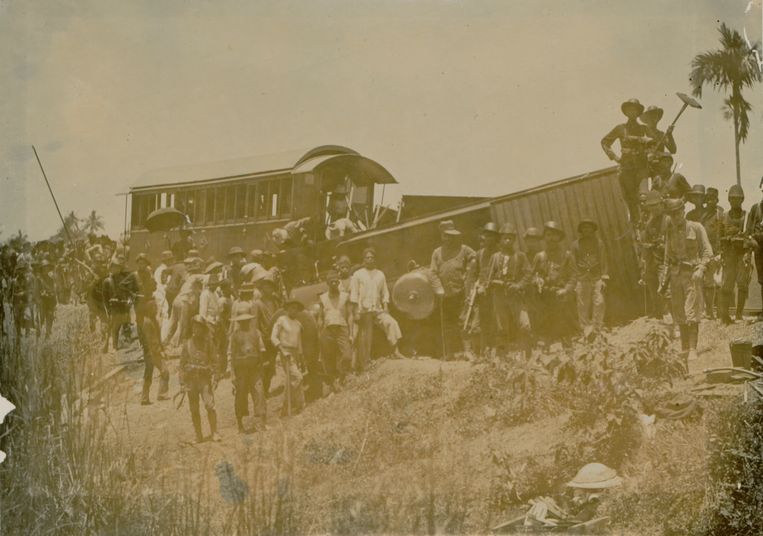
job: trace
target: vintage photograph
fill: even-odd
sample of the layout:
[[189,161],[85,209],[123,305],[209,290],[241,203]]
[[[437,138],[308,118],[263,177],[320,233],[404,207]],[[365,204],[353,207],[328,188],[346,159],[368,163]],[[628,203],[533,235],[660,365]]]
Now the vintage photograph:
[[763,10],[762,0],[360,0],[134,0],[0,0],[0,472],[0,535],[364,535],[563,534],[758,536],[763,534]]

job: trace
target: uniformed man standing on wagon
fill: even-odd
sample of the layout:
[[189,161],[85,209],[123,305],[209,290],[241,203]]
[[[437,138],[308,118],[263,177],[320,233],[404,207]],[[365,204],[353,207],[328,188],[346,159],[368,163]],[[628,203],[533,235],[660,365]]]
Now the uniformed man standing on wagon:
[[751,279],[751,249],[754,244],[745,232],[746,211],[741,208],[744,200],[744,193],[742,187],[735,184],[729,189],[728,198],[731,209],[723,214],[720,227],[720,238],[722,261],[722,276],[721,291],[719,299],[719,314],[721,321],[725,324],[732,324],[729,312],[730,305],[734,300],[734,286],[737,290],[736,301],[736,320],[742,320],[745,305]]
[[493,294],[489,287],[495,273],[494,255],[498,250],[498,229],[495,223],[489,222],[483,226],[480,235],[480,248],[470,263],[467,273],[466,282],[467,298],[464,327],[466,333],[465,344],[465,350],[467,357],[471,359],[473,355],[473,346],[476,341],[479,345],[478,354],[488,355],[495,349],[497,341],[496,335],[497,331]]
[[528,311],[526,294],[531,281],[532,267],[524,252],[516,247],[517,232],[513,224],[507,222],[500,227],[500,250],[494,254],[492,261],[495,267],[493,278],[490,282],[496,316],[496,321],[499,340],[498,345],[503,347],[504,351],[508,350],[512,341],[516,341],[527,357],[531,356],[531,326]]
[[[644,107],[636,98],[625,101],[620,107],[627,119],[626,123],[616,125],[601,141],[602,148],[609,158],[619,164],[619,173],[618,178],[630,215],[630,220],[635,225],[639,218],[638,194],[643,182],[649,177],[649,169],[647,157],[647,143],[653,140],[648,135],[647,127],[638,122],[638,118],[644,111]],[[619,156],[612,150],[612,146],[616,139],[620,141],[621,155]]]
[[666,258],[667,274],[670,279],[671,299],[671,310],[673,318],[680,330],[682,351],[686,353],[687,362],[697,358],[698,330],[702,314],[703,304],[702,296],[704,273],[708,264],[712,258],[713,254],[705,229],[700,223],[687,220],[684,214],[684,201],[675,199],[666,201],[666,212],[670,218],[666,233]]

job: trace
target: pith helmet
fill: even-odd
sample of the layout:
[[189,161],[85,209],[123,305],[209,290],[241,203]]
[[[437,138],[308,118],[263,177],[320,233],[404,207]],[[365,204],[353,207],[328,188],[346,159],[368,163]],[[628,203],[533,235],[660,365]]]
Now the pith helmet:
[[498,233],[498,229],[497,225],[493,222],[488,222],[483,226],[482,231],[484,233],[491,233],[496,234]]
[[559,234],[562,237],[566,236],[566,234],[559,224],[555,221],[551,220],[544,223],[544,234],[550,233],[554,232]]
[[644,110],[644,107],[637,98],[629,99],[621,104],[621,111],[627,115],[627,110],[633,110],[636,112],[636,116],[642,114]]
[[702,196],[706,195],[706,190],[704,185],[700,184],[695,184],[697,185],[692,186],[691,190],[686,194],[689,195],[702,195]]
[[502,225],[500,229],[500,234],[503,235],[516,235],[517,233],[516,229],[512,223],[508,222]]
[[589,218],[584,218],[579,222],[577,228],[578,232],[581,232],[583,227],[587,225],[593,227],[594,231],[598,230],[598,224],[593,220]]
[[565,484],[569,487],[581,489],[604,489],[618,486],[622,483],[622,479],[618,476],[615,470],[601,463],[589,463],[581,468],[572,480]]
[[660,121],[664,113],[663,109],[657,106],[652,105],[647,107],[645,111],[640,115],[640,119],[644,119],[648,116],[656,117],[656,121]]
[[730,187],[728,194],[728,198],[739,198],[744,199],[745,196],[742,187],[736,184],[735,184]]
[[656,206],[662,204],[663,200],[661,195],[659,191],[655,190],[652,190],[648,192],[644,201],[645,206]]
[[684,201],[681,199],[668,199],[665,203],[665,208],[666,212],[671,213],[684,210]]
[[543,235],[541,231],[538,228],[534,227],[528,227],[525,231],[524,235],[523,235],[525,239],[530,238],[536,238],[541,239]]

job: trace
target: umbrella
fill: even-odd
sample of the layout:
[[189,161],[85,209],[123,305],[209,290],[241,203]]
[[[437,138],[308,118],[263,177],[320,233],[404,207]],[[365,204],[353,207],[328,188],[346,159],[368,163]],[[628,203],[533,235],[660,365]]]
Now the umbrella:
[[182,212],[172,207],[166,207],[152,211],[145,220],[145,227],[149,232],[167,231],[175,227],[181,226],[188,222],[188,217]]
[[435,301],[434,293],[426,275],[420,272],[411,272],[402,276],[395,282],[392,292],[392,298],[393,302],[398,309],[406,314],[412,319],[419,320],[427,318],[433,312]]

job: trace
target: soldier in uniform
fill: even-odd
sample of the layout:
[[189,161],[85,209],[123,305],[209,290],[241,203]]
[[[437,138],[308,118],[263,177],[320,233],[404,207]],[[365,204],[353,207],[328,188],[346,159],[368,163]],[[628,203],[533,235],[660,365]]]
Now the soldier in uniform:
[[448,220],[440,222],[439,227],[442,245],[434,250],[431,257],[430,269],[435,274],[442,284],[444,293],[442,300],[442,326],[445,336],[443,343],[443,353],[446,359],[461,351],[463,347],[463,333],[461,319],[465,298],[465,287],[467,270],[476,254],[473,249],[461,242],[461,232],[456,229],[452,221]]
[[212,440],[219,442],[220,438],[217,432],[217,416],[215,408],[213,382],[213,377],[216,366],[214,349],[210,339],[208,329],[204,321],[200,316],[196,315],[191,319],[192,331],[191,336],[183,343],[179,366],[179,372],[181,388],[188,396],[190,412],[197,442],[204,441],[201,422],[199,399],[201,398],[206,409]]
[[[627,118],[626,123],[616,125],[601,141],[602,148],[609,158],[619,164],[619,174],[618,179],[623,192],[624,198],[629,209],[630,221],[635,223],[639,220],[638,195],[639,189],[643,188],[642,183],[649,177],[649,170],[647,156],[647,142],[651,141],[646,126],[639,123],[638,118],[644,110],[644,106],[636,99],[630,99],[621,105],[621,110]],[[622,154],[618,157],[611,147],[616,140],[619,140]]]
[[641,268],[641,283],[645,288],[647,313],[650,317],[660,319],[664,313],[664,300],[659,292],[660,282],[663,278],[664,240],[667,222],[663,207],[663,199],[658,191],[653,190],[648,193],[644,206],[648,218],[642,228],[637,241],[638,245]]
[[724,211],[718,204],[718,198],[719,194],[716,188],[710,187],[706,189],[704,210],[701,217],[700,222],[704,226],[713,251],[716,255],[708,265],[705,271],[704,288],[704,300],[706,312],[706,316],[710,319],[715,319],[715,312],[717,288],[717,284],[715,280],[715,275],[720,269],[721,250],[720,237],[720,226],[722,222]]
[[544,250],[537,254],[533,262],[533,277],[538,299],[539,328],[543,329],[543,334],[552,339],[561,339],[563,346],[569,346],[571,336],[576,329],[575,312],[572,301],[575,283],[574,278],[574,260],[570,251],[563,246],[565,233],[557,222],[549,221],[544,224],[544,239],[546,246]]
[[44,259],[40,264],[36,287],[38,294],[40,317],[41,324],[40,329],[44,328],[46,337],[50,335],[54,318],[57,301],[57,287],[55,277],[52,271],[50,263]]
[[498,346],[502,346],[504,350],[508,350],[511,341],[516,341],[527,357],[531,357],[531,326],[527,306],[526,294],[531,282],[532,267],[524,252],[516,247],[517,232],[513,224],[507,222],[500,227],[500,250],[495,253],[491,262],[495,267],[490,284],[490,289],[495,310],[497,333],[499,339]]
[[[749,212],[745,232],[752,240],[753,249],[758,282],[761,288],[761,298],[763,302],[763,199],[759,202],[752,206]],[[763,177],[758,188],[763,192]],[[763,316],[763,310],[760,315]]]
[[686,358],[689,362],[697,358],[698,329],[702,314],[702,287],[705,269],[713,254],[705,229],[700,223],[687,220],[684,214],[684,202],[680,200],[667,200],[666,211],[670,219],[666,232],[666,252],[665,261],[671,289],[671,310],[673,318],[680,330],[682,351],[686,353]]
[[695,207],[686,213],[685,218],[690,221],[701,223],[704,213],[704,204],[706,193],[705,185],[697,184],[692,187],[692,188],[686,195],[686,199]]
[[114,349],[118,351],[120,330],[126,325],[130,325],[130,307],[138,293],[138,284],[132,273],[125,271],[125,260],[119,256],[115,256],[109,266],[110,274],[103,282],[103,296],[109,319],[109,337],[105,341],[104,352],[108,351],[109,339],[113,340]]
[[495,223],[489,221],[482,229],[480,235],[480,248],[468,267],[466,279],[466,288],[468,296],[466,307],[465,329],[466,333],[465,342],[465,352],[470,359],[473,355],[473,343],[478,341],[479,347],[478,354],[487,355],[496,348],[496,336],[495,313],[493,302],[493,293],[488,289],[495,273],[495,267],[493,263],[493,256],[498,250],[498,229]]
[[573,243],[571,251],[575,265],[576,293],[579,324],[587,336],[594,329],[599,329],[603,328],[606,304],[604,292],[609,279],[607,254],[604,244],[596,234],[599,225],[594,221],[589,219],[582,219],[577,226],[580,237]]
[[735,184],[729,189],[728,198],[731,209],[723,214],[720,229],[720,240],[722,260],[722,276],[721,291],[719,299],[719,314],[721,321],[725,324],[731,324],[732,320],[729,314],[729,308],[734,298],[733,293],[735,285],[737,290],[736,303],[736,319],[741,321],[747,297],[751,275],[750,251],[752,244],[750,239],[745,233],[745,228],[746,211],[741,208],[744,200],[744,193],[742,188]]
[[[646,135],[651,139],[647,144],[647,156],[649,164],[650,174],[654,182],[655,177],[661,173],[661,169],[660,161],[664,153],[672,155],[676,153],[676,145],[673,136],[673,125],[670,125],[666,132],[660,131],[657,125],[663,116],[663,109],[657,106],[650,106],[639,116],[639,120],[646,126]],[[656,186],[653,184],[652,189]]]
[[231,367],[233,374],[233,383],[235,387],[235,412],[238,430],[241,434],[246,432],[242,418],[249,415],[248,401],[251,396],[254,407],[254,412],[258,427],[264,429],[267,414],[265,393],[263,388],[264,356],[266,349],[260,332],[253,320],[255,315],[244,313],[233,317],[232,321],[234,326],[230,344],[230,351]]

